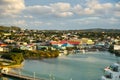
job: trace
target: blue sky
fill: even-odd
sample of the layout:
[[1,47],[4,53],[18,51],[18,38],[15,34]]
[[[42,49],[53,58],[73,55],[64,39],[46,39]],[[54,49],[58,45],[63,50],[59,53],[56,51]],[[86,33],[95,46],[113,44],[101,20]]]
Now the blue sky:
[[13,26],[18,26],[24,29],[31,29],[48,30],[70,30],[87,29],[96,28],[115,29],[120,29],[120,0],[0,0],[0,25]]

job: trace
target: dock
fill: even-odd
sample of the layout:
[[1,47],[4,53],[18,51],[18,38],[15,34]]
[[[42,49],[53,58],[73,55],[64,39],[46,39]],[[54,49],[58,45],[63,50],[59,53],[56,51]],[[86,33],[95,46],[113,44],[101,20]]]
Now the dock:
[[0,73],[4,76],[5,76],[17,78],[23,80],[45,80],[43,79],[35,78],[35,76],[31,77],[32,76],[28,76],[17,74],[13,72],[9,72],[7,73]]

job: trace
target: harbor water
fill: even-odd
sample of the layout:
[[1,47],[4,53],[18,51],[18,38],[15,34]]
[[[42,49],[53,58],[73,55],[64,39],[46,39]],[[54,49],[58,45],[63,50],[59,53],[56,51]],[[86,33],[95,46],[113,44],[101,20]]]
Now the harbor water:
[[[35,77],[39,77],[46,80],[99,80],[101,76],[102,76],[104,72],[103,69],[107,66],[108,66],[113,63],[118,62],[120,59],[120,57],[116,57],[115,55],[111,54],[108,52],[86,52],[88,53],[80,54],[82,53],[75,54],[71,54],[67,56],[61,56],[57,58],[48,59],[38,60],[26,60],[23,67],[19,70],[21,70],[21,74],[34,76]],[[16,79],[8,78],[8,80],[14,80]]]

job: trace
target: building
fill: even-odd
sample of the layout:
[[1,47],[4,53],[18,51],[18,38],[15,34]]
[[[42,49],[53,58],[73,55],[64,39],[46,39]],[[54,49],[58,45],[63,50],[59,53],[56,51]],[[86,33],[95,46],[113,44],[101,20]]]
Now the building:
[[114,45],[114,50],[120,50],[120,45]]

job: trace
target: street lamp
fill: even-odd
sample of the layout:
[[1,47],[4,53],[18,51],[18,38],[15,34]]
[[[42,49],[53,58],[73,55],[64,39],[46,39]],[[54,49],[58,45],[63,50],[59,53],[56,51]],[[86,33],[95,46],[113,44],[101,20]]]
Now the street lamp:
[[21,76],[21,72],[19,68],[19,76]]
[[35,71],[33,74],[34,80],[35,80]]

